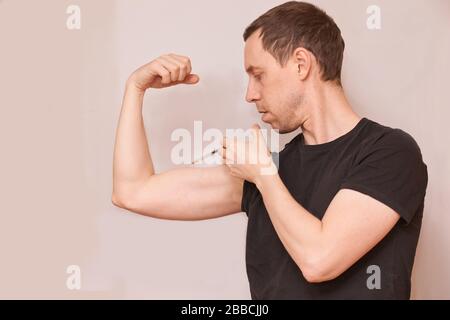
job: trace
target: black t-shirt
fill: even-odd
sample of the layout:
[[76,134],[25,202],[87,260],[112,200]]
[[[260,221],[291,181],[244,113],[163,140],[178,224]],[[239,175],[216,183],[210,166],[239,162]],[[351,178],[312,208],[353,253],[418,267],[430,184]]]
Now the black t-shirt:
[[[272,224],[259,191],[253,183],[244,181],[241,210],[247,213],[248,219],[246,246],[246,264],[252,299],[410,299],[410,281],[416,248],[421,226],[426,188],[428,180],[427,167],[423,161],[420,149],[414,139],[404,131],[384,126],[363,117],[352,130],[330,142],[314,145],[305,145],[302,133],[291,140],[279,154],[279,175],[294,199],[312,214],[321,220],[333,198],[340,189],[352,189],[368,195],[394,209],[402,217],[389,233],[370,251],[342,274],[333,280],[317,283],[310,283],[306,281],[301,272],[282,244]],[[379,276],[379,282],[373,278],[368,278],[372,276]]]

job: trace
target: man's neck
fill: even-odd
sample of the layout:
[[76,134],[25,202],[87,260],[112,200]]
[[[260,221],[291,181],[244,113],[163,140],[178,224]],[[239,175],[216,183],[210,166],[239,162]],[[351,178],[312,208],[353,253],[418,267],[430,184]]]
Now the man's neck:
[[305,144],[310,145],[327,143],[334,140],[352,130],[362,118],[355,113],[345,97],[345,94],[341,87],[330,85],[323,85],[325,86],[313,88],[308,96],[307,107],[307,114],[304,121],[301,126],[304,138]]

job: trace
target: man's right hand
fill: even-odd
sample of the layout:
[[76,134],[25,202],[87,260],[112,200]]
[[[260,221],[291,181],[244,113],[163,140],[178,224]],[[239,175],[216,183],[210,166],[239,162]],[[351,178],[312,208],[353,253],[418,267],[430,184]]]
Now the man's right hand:
[[159,57],[135,70],[128,79],[128,84],[133,85],[138,89],[144,91],[149,88],[155,88],[159,89],[179,84],[196,84],[199,80],[199,76],[195,74],[191,74],[192,68],[190,59],[185,56],[174,54],[167,54]]

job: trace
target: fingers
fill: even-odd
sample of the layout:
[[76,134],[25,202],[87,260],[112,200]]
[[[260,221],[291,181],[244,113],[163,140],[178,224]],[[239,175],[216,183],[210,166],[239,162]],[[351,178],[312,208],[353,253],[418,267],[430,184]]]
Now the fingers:
[[169,57],[174,58],[172,59],[176,60],[186,66],[186,74],[190,74],[192,70],[191,62],[189,58],[184,56],[173,54],[169,54]]
[[195,74],[191,74],[192,70],[191,60],[188,57],[174,54],[169,54],[170,57],[177,60],[183,64],[181,65],[186,66],[185,78],[184,76],[181,81],[186,84],[196,84],[200,80],[199,76]]
[[230,148],[227,149],[227,140],[226,136],[223,136],[222,145],[220,149],[219,148],[219,153],[223,160],[224,165],[225,164],[228,164],[229,162],[226,154],[230,152]]
[[237,161],[237,155],[236,153],[237,149],[238,137],[229,137],[223,136],[222,145],[223,146],[219,149],[219,153],[224,161],[225,164],[230,165],[235,164]]
[[267,154],[271,156],[272,152],[270,150],[267,145],[266,139],[263,134],[261,130],[261,127],[257,124],[253,124],[251,127],[253,134],[253,135],[256,140],[258,150],[265,150]]
[[226,155],[226,138],[227,137],[223,136],[222,142],[222,146],[219,149],[219,155],[223,158],[221,159],[225,159]]
[[253,125],[250,132],[247,131],[244,138],[239,135],[227,136],[222,136],[222,145],[219,149],[219,153],[222,159],[222,163],[231,169],[239,171],[239,166],[241,165],[251,166],[255,165],[264,170],[271,170],[274,165],[270,151],[266,144],[264,136],[259,125]]
[[196,75],[191,75],[192,68],[191,63],[189,58],[184,56],[173,54],[167,54],[159,57],[157,60],[161,66],[165,68],[169,72],[169,77],[161,75],[163,84],[167,84],[177,82],[181,83],[194,84],[199,81],[199,77]]
[[171,59],[169,56],[162,56],[158,58],[163,66],[169,71],[170,75],[170,82],[174,82],[178,81],[181,69],[181,65],[176,60],[174,61],[172,57]]
[[161,63],[157,63],[152,66],[152,67],[157,73],[161,78],[161,83],[164,84],[169,84],[171,81],[170,71],[162,64]]
[[259,146],[263,145],[266,146],[266,142],[262,134],[260,126],[258,124],[254,124],[251,126],[251,130],[254,140],[255,138]]
[[199,79],[198,75],[191,74],[192,68],[190,59],[187,57],[170,53],[168,54],[162,55],[148,63],[135,70],[128,80],[131,84],[131,81],[136,87],[145,91],[147,88],[163,88],[179,84],[194,84],[198,83]]

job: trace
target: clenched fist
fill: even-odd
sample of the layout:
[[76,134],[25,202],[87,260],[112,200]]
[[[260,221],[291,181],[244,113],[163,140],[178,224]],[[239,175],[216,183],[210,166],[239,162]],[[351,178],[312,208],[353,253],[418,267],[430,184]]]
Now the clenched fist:
[[167,54],[159,57],[135,70],[128,79],[128,83],[133,85],[137,88],[144,91],[149,88],[159,88],[157,89],[168,87],[179,84],[196,84],[199,80],[199,76],[191,73],[192,69],[191,62],[189,58],[185,56],[174,54]]

